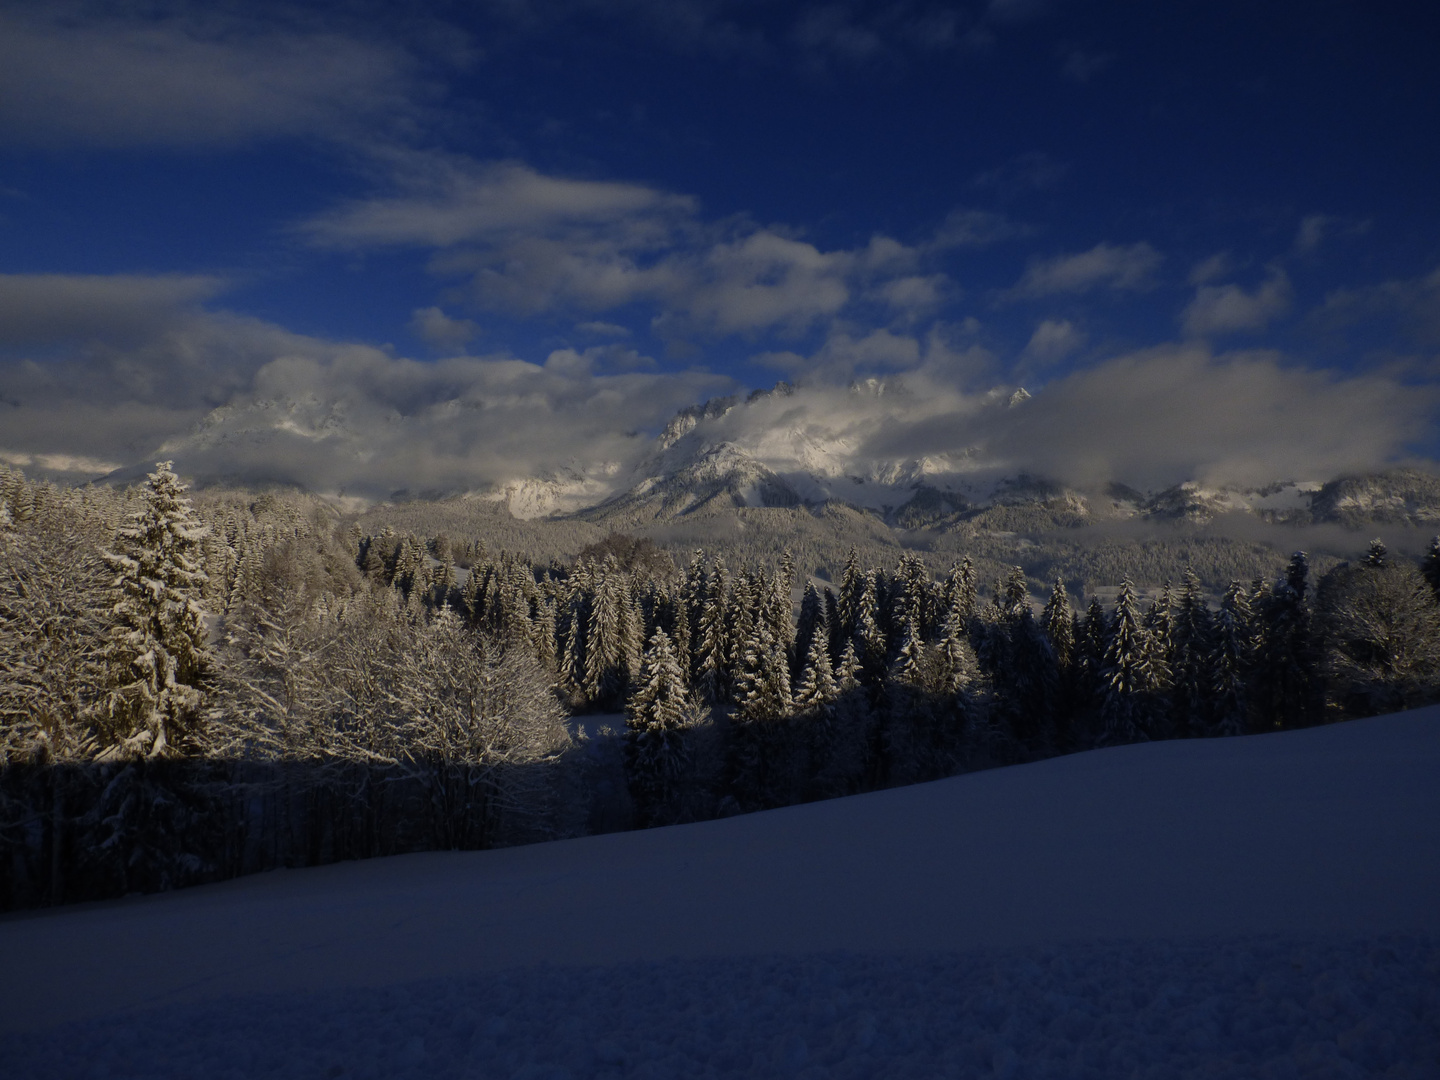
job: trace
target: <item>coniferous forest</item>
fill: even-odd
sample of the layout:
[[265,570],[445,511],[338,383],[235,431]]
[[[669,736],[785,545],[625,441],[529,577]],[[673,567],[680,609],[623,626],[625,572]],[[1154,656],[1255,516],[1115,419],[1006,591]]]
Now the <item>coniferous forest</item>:
[[1145,596],[1127,578],[1109,607],[1092,598],[1076,611],[1062,581],[1038,596],[1020,567],[987,582],[965,556],[939,576],[911,552],[891,566],[863,565],[855,553],[825,581],[786,554],[749,564],[697,550],[683,567],[650,541],[616,534],[545,566],[482,542],[348,527],[301,500],[227,493],[192,496],[164,462],[139,489],[59,489],[6,469],[0,480],[0,907],[14,908],[161,890],[269,869],[421,850],[475,848],[712,818],[949,776],[965,771],[1126,742],[1267,732],[1392,711],[1440,700],[1440,537],[1417,566],[1374,541],[1363,559],[1314,575],[1303,551],[1267,575],[1207,593],[1193,570]]

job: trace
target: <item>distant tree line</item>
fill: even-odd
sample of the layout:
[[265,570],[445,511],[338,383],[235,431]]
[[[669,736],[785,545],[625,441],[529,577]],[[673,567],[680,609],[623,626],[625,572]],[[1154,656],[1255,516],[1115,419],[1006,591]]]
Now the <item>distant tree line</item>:
[[[11,907],[160,889],[268,868],[433,848],[469,848],[712,817],[947,776],[961,771],[1136,740],[1264,732],[1410,707],[1440,699],[1440,537],[1418,567],[1374,542],[1364,560],[1313,577],[1302,551],[1276,577],[1232,582],[1216,605],[1192,571],[1145,603],[1127,578],[1112,605],[1073,610],[1061,579],[1038,605],[1020,567],[986,584],[965,556],[938,578],[914,552],[889,568],[864,565],[854,551],[831,583],[800,576],[793,558],[732,566],[699,550],[682,570],[651,541],[613,534],[588,545],[574,561],[542,564],[468,540],[346,528],[317,504],[276,496],[191,498],[165,463],[132,492],[60,489],[0,471],[0,866],[0,904]],[[624,714],[618,754],[567,730],[568,715]]]

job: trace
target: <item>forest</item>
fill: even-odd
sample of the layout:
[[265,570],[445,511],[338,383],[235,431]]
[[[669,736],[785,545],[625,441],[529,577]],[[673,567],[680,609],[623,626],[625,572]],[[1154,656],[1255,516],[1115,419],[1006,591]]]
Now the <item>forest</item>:
[[836,569],[802,565],[786,550],[767,560],[698,550],[680,563],[650,540],[613,532],[545,564],[477,537],[366,529],[300,497],[188,491],[166,462],[131,490],[63,488],[0,472],[0,907],[17,908],[156,891],[271,869],[422,850],[476,848],[691,821],[868,791],[1108,745],[1277,731],[1393,711],[1440,700],[1440,537],[1420,561],[1394,557],[1375,539],[1364,558],[1316,573],[1303,550],[1254,578],[1210,590],[1192,568],[1158,589],[1142,590],[1125,576],[1107,606],[1094,595],[1076,611],[1061,577],[1043,589],[1018,566],[982,581],[983,563],[962,554],[938,574],[914,551],[878,567],[852,551]]

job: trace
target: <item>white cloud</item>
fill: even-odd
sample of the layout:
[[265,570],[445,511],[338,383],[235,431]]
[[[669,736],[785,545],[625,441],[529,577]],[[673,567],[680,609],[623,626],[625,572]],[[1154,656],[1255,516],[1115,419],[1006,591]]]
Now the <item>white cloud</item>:
[[995,168],[981,172],[973,180],[974,187],[994,189],[1003,196],[1011,196],[1030,191],[1051,189],[1059,185],[1069,171],[1069,164],[1055,160],[1042,151],[1032,151],[1020,155]]
[[709,223],[700,218],[694,200],[640,184],[550,177],[516,162],[485,165],[449,157],[394,154],[396,193],[350,203],[303,224],[301,231],[320,246],[348,248],[407,245],[435,248],[430,267],[438,275],[468,277],[470,299],[480,307],[527,315],[556,309],[594,314],[639,302],[659,308],[652,325],[669,337],[800,331],[837,314],[858,295],[877,296],[889,303],[912,307],[940,289],[943,278],[916,273],[927,253],[879,235],[855,250],[826,251],[777,227],[762,228],[742,220]]
[[1012,222],[1002,214],[976,209],[957,208],[949,213],[927,246],[936,250],[964,247],[982,247],[1023,234],[1029,230]]
[[1323,214],[1311,214],[1302,219],[1298,227],[1294,243],[1295,251],[1301,254],[1312,254],[1331,238],[1337,236],[1360,236],[1368,232],[1371,224],[1368,220],[1355,219]]
[[1101,287],[1119,291],[1143,289],[1151,283],[1152,275],[1164,258],[1147,243],[1141,242],[1130,245],[1112,245],[1103,242],[1086,252],[1033,261],[1011,292],[1013,296],[1038,297],[1061,293],[1082,293]]
[[165,449],[180,470],[212,477],[298,483],[316,490],[382,497],[396,490],[467,490],[529,478],[561,476],[574,467],[606,464],[613,480],[649,448],[648,440],[633,433],[659,427],[682,407],[700,398],[734,389],[731,380],[706,373],[600,372],[600,366],[615,366],[608,350],[555,350],[542,365],[507,357],[462,357],[426,364],[359,347],[335,350],[328,358],[282,357],[257,371],[252,389],[212,416],[191,435],[173,440]]
[[1292,293],[1288,276],[1280,268],[1273,268],[1265,281],[1250,293],[1235,284],[1201,286],[1181,316],[1185,333],[1194,336],[1207,336],[1234,332],[1262,330],[1289,309]]
[[480,327],[473,321],[466,319],[455,319],[448,316],[438,307],[433,306],[414,310],[410,324],[412,331],[421,339],[437,349],[452,350],[461,348],[481,334]]
[[97,338],[110,340],[148,336],[161,324],[168,323],[181,312],[194,309],[199,302],[214,297],[226,287],[223,279],[211,276],[183,275],[112,275],[0,274],[0,350]]
[[1055,363],[1069,355],[1082,345],[1085,335],[1069,320],[1046,319],[1038,324],[1022,354],[1022,359],[1042,366]]
[[595,336],[621,338],[630,336],[631,332],[627,327],[612,323],[591,320],[577,324],[576,330],[582,333]]
[[1415,279],[1397,279],[1374,285],[1338,289],[1327,295],[1324,305],[1313,317],[1323,324],[1333,327],[1343,327],[1369,320],[1396,321],[1406,336],[1428,345],[1440,344],[1440,266],[1433,271]]
[[363,248],[393,245],[443,248],[469,242],[495,242],[507,237],[567,235],[576,229],[618,230],[620,242],[651,244],[664,239],[677,222],[694,212],[693,200],[634,183],[549,177],[517,161],[482,164],[447,155],[392,154],[394,195],[357,200],[307,222],[301,229],[318,245],[343,248]]
[[415,65],[409,56],[391,44],[364,40],[338,32],[287,30],[212,13],[157,18],[135,11],[94,16],[78,6],[56,3],[0,11],[0,128],[9,138],[46,144],[137,145],[223,145],[263,136],[304,134],[334,136],[372,132],[378,119],[409,115],[416,88]]
[[1430,432],[1438,395],[1379,376],[1340,377],[1334,373],[1286,367],[1273,354],[1241,353],[1215,356],[1202,346],[1168,346],[1109,361],[1047,384],[1018,408],[982,412],[970,418],[943,415],[894,429],[864,451],[879,457],[969,452],[971,461],[1011,475],[1022,470],[1084,487],[1117,480],[1150,490],[1191,478],[1216,483],[1261,484],[1278,479],[1315,478],[1380,467],[1404,457],[1407,443]]
[[1188,276],[1189,284],[1198,286],[1209,282],[1232,273],[1234,269],[1234,262],[1229,252],[1219,252],[1201,261],[1194,266]]

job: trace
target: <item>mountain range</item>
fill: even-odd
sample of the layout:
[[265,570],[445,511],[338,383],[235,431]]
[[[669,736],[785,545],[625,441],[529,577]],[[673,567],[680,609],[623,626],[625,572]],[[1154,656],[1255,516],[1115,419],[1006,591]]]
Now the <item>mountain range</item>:
[[[368,501],[463,496],[501,503],[515,519],[568,517],[621,527],[722,513],[737,507],[852,507],[879,518],[893,528],[943,530],[968,522],[982,528],[1031,531],[1133,519],[1203,524],[1223,515],[1241,515],[1273,523],[1337,524],[1357,529],[1376,524],[1440,528],[1440,477],[1412,466],[1341,477],[1280,476],[1262,485],[1242,486],[1191,479],[1149,491],[1126,485],[1123,476],[1084,486],[1060,483],[987,455],[982,445],[921,454],[885,453],[883,432],[909,409],[901,385],[872,379],[821,396],[780,382],[772,389],[713,399],[678,411],[655,438],[632,435],[625,455],[539,467],[524,475],[468,482],[462,469],[436,479],[422,475],[411,486],[378,492],[356,479],[380,467],[385,448],[426,418],[366,415],[343,402],[310,397],[254,401],[217,408],[187,436],[168,442],[158,451],[202,485],[286,484]],[[999,388],[980,398],[965,421],[983,429],[1025,409],[1032,397],[1024,389]],[[139,463],[106,478],[112,482],[134,481],[149,468]]]

